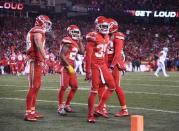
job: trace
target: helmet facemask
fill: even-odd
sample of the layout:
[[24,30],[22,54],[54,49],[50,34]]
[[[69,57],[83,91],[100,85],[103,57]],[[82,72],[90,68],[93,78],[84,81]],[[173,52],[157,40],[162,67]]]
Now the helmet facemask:
[[81,36],[81,33],[79,29],[72,29],[74,30],[70,30],[69,33],[71,35],[72,39],[77,40],[79,40]]
[[52,29],[52,23],[49,21],[45,21],[43,25],[45,29],[46,32],[50,32]]
[[98,31],[102,34],[108,34],[109,32],[109,24],[106,22],[102,23],[96,25]]

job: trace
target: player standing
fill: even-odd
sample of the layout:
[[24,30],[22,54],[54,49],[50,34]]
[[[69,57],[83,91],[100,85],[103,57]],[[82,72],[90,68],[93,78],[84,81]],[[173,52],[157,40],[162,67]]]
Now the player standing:
[[[96,31],[88,33],[86,37],[87,38],[86,55],[86,79],[88,80],[92,80],[92,85],[88,99],[88,117],[87,121],[91,123],[95,123],[96,120],[94,114],[95,112],[105,117],[109,117],[103,112],[103,106],[107,99],[111,96],[113,91],[115,90],[116,86],[115,87],[115,82],[112,75],[109,71],[107,65],[105,61],[105,56],[107,47],[109,43],[109,34],[108,36],[109,30],[109,24],[107,18],[106,18],[103,16],[99,16],[95,21],[95,25]],[[96,96],[98,92],[100,84],[107,84],[108,86],[108,88],[102,97],[96,110],[95,109],[94,104],[95,106]]]
[[168,77],[167,72],[166,74],[165,61],[167,56],[168,50],[168,48],[166,47],[165,46],[161,52],[160,51],[159,57],[157,61],[157,65],[158,67],[154,74],[157,78],[159,75],[158,74],[160,70],[162,70],[165,77]]
[[[108,58],[107,59],[107,63],[109,68],[112,72],[112,74],[114,78],[116,85],[116,90],[115,90],[119,101],[121,106],[121,111],[117,112],[115,115],[116,117],[127,116],[128,114],[128,112],[126,104],[126,99],[123,90],[120,86],[121,76],[121,72],[125,70],[126,70],[124,63],[123,54],[124,56],[123,49],[123,48],[125,36],[123,33],[117,31],[119,27],[117,21],[111,18],[108,19],[110,27],[109,30],[110,41],[109,45],[107,49],[107,54]],[[105,87],[103,86],[99,88],[99,92],[98,93],[100,98],[101,98],[105,90]],[[108,113],[104,105],[104,109],[103,109],[108,115]]]
[[[82,44],[81,35],[81,33],[79,27],[75,25],[71,25],[67,28],[68,34],[68,36],[63,38],[62,43],[62,48],[60,53],[61,63],[61,68],[62,66],[60,73],[61,71],[60,78],[60,86],[58,98],[58,113],[61,115],[65,115],[67,111],[68,112],[72,112],[75,111],[71,108],[70,103],[74,97],[75,94],[78,88],[77,76],[76,75],[74,68],[74,64],[76,56],[78,52],[82,54],[84,53],[84,48]],[[68,94],[67,99],[64,106],[63,100],[64,102],[64,94],[69,85],[70,85],[71,89]]]
[[42,72],[44,63],[47,58],[48,58],[45,52],[45,42],[46,38],[45,37],[45,33],[50,31],[51,29],[52,23],[49,18],[50,17],[43,15],[41,15],[37,17],[35,23],[35,27],[34,27],[28,32],[26,40],[27,48],[27,55],[29,60],[28,61],[30,64],[29,83],[29,90],[26,97],[26,111],[25,115],[24,120],[29,121],[37,121],[37,119],[43,117],[42,115],[37,112],[36,111],[35,106],[36,108],[36,101],[37,95],[41,85]]

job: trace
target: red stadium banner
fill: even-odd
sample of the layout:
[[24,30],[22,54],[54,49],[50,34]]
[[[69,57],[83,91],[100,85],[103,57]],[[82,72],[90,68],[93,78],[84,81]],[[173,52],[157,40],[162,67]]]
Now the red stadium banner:
[[8,2],[3,2],[1,3],[0,4],[0,9],[14,10],[23,10],[24,6],[24,4],[22,3]]

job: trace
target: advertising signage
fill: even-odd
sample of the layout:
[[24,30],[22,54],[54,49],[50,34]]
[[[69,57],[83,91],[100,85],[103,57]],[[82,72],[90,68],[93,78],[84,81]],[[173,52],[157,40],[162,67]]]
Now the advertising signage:
[[131,16],[142,17],[153,17],[158,18],[156,17],[161,18],[178,18],[179,16],[179,11],[158,11],[144,10],[126,10],[125,12],[130,14]]
[[22,3],[8,2],[1,2],[0,5],[0,9],[9,10],[23,10],[24,6],[24,4]]

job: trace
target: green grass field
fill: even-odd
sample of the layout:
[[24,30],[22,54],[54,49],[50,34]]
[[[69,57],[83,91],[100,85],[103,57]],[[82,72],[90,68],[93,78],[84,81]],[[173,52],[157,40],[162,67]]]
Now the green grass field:
[[[20,76],[20,77],[8,75],[6,76],[0,76],[0,131],[68,131],[130,131],[130,117],[116,118],[113,116],[115,112],[119,110],[119,104],[116,97],[116,94],[113,95],[108,102],[110,114],[110,119],[98,118],[96,124],[90,124],[86,122],[87,116],[87,101],[89,89],[89,83],[85,81],[83,76],[78,76],[79,82],[79,89],[73,101],[73,105],[72,105],[76,112],[75,113],[71,113],[64,117],[57,115],[57,97],[59,82],[59,75],[48,75],[43,78],[43,84],[39,93],[37,106],[37,110],[42,113],[46,117],[36,122],[28,122],[23,120],[25,108],[25,98],[28,88],[28,82],[26,76]],[[152,73],[126,73],[126,75],[122,77],[122,86],[126,94],[127,102],[129,109],[130,114],[135,115],[135,114],[144,115],[145,131],[179,131],[179,73],[169,73],[170,77],[169,78],[161,77],[158,78],[154,77]]]

